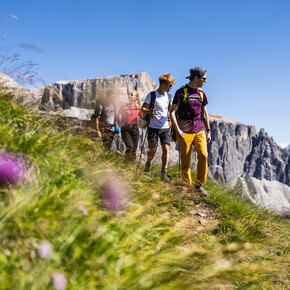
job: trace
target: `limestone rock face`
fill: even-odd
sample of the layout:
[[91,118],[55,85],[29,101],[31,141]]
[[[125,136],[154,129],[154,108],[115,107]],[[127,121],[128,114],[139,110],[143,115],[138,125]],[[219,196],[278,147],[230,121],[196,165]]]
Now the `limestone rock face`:
[[138,91],[140,100],[143,101],[149,92],[156,89],[157,85],[153,81],[148,74],[143,72],[144,73],[139,73],[126,75],[114,76],[84,80],[70,81],[60,81],[52,85],[45,87],[40,107],[43,110],[59,110],[68,109],[71,107],[75,107],[87,109],[94,109],[97,100],[103,97],[107,90],[114,90],[117,94],[118,97],[116,102],[117,107],[124,103],[126,103],[128,99],[128,92],[134,90]]
[[290,144],[283,149],[289,152],[290,152]]
[[208,155],[209,175],[226,183],[233,185],[239,183],[243,186],[245,195],[259,206],[270,209],[281,215],[290,215],[290,152],[284,150],[271,138],[267,134],[263,128],[256,134],[255,127],[242,124],[230,119],[216,115],[210,115],[210,123],[212,134],[212,140],[208,145]]
[[40,87],[40,88],[29,89],[25,88],[19,84],[7,75],[2,73],[0,73],[0,89],[8,93],[12,93],[16,100],[22,102],[20,103],[30,104],[36,106],[37,108],[42,98],[44,88]]
[[228,183],[235,183],[238,176],[242,174],[254,177],[258,179],[265,179],[271,181],[275,180],[281,182],[290,186],[290,153],[283,149],[271,138],[267,134],[263,128],[256,134],[255,126],[248,126],[220,116],[214,115],[210,115],[212,135],[212,141],[208,144],[209,158],[209,166],[212,176]]
[[290,186],[290,152],[285,151],[276,144],[273,139],[268,136],[266,132],[262,129],[257,135],[253,142],[252,151],[247,157],[244,170],[245,174],[249,176],[252,176],[260,180],[265,179],[271,181],[278,181],[287,185]]
[[244,165],[247,157],[252,149],[253,138],[256,133],[255,127],[251,126],[247,126],[236,121],[216,115],[210,115],[210,123],[212,135],[212,140],[208,145],[208,150],[209,154],[208,158],[208,162],[210,173],[213,177],[227,183],[232,184],[236,183],[238,178],[244,171]]
[[265,179],[260,180],[254,177],[247,176],[245,177],[241,177],[239,181],[242,185],[244,190],[243,191],[243,195],[254,203],[263,208],[270,210],[279,215],[284,216],[290,216],[290,187],[285,184],[277,181],[269,181]]

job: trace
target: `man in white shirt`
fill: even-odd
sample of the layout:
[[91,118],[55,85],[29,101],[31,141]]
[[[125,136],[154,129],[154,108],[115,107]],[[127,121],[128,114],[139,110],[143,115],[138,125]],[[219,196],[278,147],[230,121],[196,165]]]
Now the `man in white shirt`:
[[149,147],[145,169],[145,172],[150,172],[151,162],[155,155],[158,145],[158,136],[161,142],[162,150],[162,169],[161,173],[164,180],[168,181],[169,179],[167,171],[169,156],[170,135],[169,128],[169,113],[172,99],[170,94],[168,94],[172,87],[175,82],[172,76],[168,73],[161,75],[159,81],[159,88],[155,91],[148,94],[141,109],[142,113],[147,114],[151,114],[151,117],[148,129],[148,147]]

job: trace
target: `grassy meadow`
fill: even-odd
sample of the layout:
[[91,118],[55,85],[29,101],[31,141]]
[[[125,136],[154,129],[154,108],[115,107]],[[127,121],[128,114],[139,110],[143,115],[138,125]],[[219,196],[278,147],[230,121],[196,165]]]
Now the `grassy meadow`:
[[[28,170],[26,180],[16,185],[0,187],[0,289],[95,289],[290,289],[289,272],[289,221],[262,210],[242,198],[240,192],[218,184],[209,179],[205,187],[210,196],[205,200],[181,187],[178,166],[168,169],[172,179],[168,184],[160,180],[160,166],[154,165],[150,175],[143,174],[144,164],[136,171],[136,164],[125,160],[119,154],[105,152],[100,143],[87,133],[68,125],[60,118],[36,113],[27,107],[14,103],[12,98],[2,93],[0,97],[0,150],[8,151],[25,158]],[[57,286],[56,273],[60,274],[64,281]],[[43,243],[47,245],[46,251],[40,251]]]

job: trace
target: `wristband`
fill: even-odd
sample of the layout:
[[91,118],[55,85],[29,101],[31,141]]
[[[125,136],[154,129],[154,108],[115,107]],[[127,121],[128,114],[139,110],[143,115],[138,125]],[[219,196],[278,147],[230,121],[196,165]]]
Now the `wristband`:
[[207,128],[206,132],[210,132],[212,130],[208,129]]

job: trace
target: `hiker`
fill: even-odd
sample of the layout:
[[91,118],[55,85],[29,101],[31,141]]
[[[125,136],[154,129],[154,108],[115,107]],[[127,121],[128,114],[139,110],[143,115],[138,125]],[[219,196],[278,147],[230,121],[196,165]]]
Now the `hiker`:
[[[190,79],[189,83],[183,86],[176,91],[170,113],[172,124],[176,132],[176,135],[180,151],[182,174],[183,184],[194,189],[198,192],[207,197],[206,191],[201,187],[205,183],[207,175],[207,143],[211,141],[209,118],[206,107],[208,103],[206,95],[201,89],[206,81],[206,70],[201,67],[195,67],[190,70],[190,76],[185,78]],[[194,186],[192,185],[191,172],[191,152],[192,144],[197,152],[197,160],[198,158],[196,177]]]
[[128,93],[128,103],[120,107],[119,112],[119,117],[121,132],[122,139],[126,147],[125,156],[131,160],[136,160],[136,153],[139,141],[139,129],[137,125],[137,121],[139,114],[140,116],[141,108],[138,91],[133,91]]
[[110,150],[112,143],[114,139],[114,134],[118,132],[116,107],[115,104],[115,100],[117,96],[116,92],[112,90],[108,90],[105,95],[103,99],[96,105],[95,114],[94,112],[95,119],[96,129],[98,137],[102,138],[102,141],[106,149]]
[[169,134],[169,112],[172,102],[172,98],[170,94],[168,94],[172,87],[175,82],[171,74],[167,73],[160,76],[159,81],[159,86],[157,90],[149,93],[146,98],[142,107],[141,112],[145,114],[151,114],[150,118],[151,117],[148,129],[148,146],[149,148],[147,156],[147,161],[145,167],[145,172],[150,172],[151,162],[155,155],[158,145],[158,137],[161,143],[162,149],[162,169],[161,173],[162,179],[168,181],[169,179],[167,171],[169,156],[170,137]]

